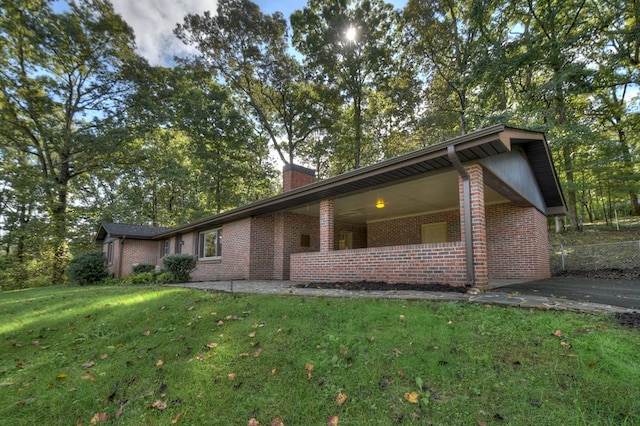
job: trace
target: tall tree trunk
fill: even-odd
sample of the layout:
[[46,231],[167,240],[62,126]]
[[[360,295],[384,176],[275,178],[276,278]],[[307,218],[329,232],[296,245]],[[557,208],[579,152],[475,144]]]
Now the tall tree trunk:
[[[623,129],[618,128],[618,140],[623,158],[623,173],[630,175],[634,175],[634,166],[630,150],[626,140],[626,134]],[[640,216],[640,205],[638,201],[638,194],[633,185],[636,180],[634,179],[624,179],[630,182],[628,193],[632,208],[632,215],[636,216]]]

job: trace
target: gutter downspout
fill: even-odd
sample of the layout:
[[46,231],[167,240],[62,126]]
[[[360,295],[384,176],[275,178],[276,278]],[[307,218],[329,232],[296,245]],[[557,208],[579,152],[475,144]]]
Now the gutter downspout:
[[473,286],[475,282],[473,263],[473,239],[472,232],[471,209],[471,188],[470,177],[460,160],[453,145],[449,145],[447,148],[447,152],[448,158],[460,176],[463,180],[463,202],[464,214],[465,236],[466,260],[466,286]]

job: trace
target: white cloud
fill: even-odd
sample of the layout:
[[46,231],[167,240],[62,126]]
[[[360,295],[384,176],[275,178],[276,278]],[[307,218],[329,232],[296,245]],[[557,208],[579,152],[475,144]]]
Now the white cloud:
[[215,13],[217,5],[217,0],[112,0],[115,9],[134,30],[135,34],[138,53],[145,57],[153,65],[169,65],[174,57],[193,53],[193,49],[185,45],[173,35],[173,31],[177,24],[183,22],[183,17],[190,13],[196,13],[200,14],[207,10]]

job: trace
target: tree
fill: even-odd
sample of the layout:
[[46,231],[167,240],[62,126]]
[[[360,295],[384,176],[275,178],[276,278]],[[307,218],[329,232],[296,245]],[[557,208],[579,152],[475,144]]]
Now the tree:
[[101,167],[108,162],[109,155],[122,147],[117,138],[105,134],[105,124],[112,116],[118,100],[127,88],[118,72],[125,62],[133,57],[134,38],[132,30],[114,11],[110,3],[104,0],[85,0],[69,3],[69,12],[53,13],[50,2],[43,0],[31,0],[19,3],[2,0],[0,10],[0,120],[13,130],[2,139],[2,143],[27,155],[30,163],[37,165],[39,172],[38,179],[43,188],[45,209],[51,221],[51,232],[55,254],[52,267],[53,282],[62,282],[67,255],[66,238],[68,222],[69,193],[71,182],[79,176]]
[[[325,94],[340,95],[343,100],[350,103],[350,109],[346,109],[352,117],[351,136],[345,141],[348,146],[350,168],[358,168],[370,161],[379,159],[379,151],[365,145],[367,137],[364,133],[364,120],[369,90],[382,85],[383,81],[388,77],[393,57],[393,47],[397,45],[395,35],[397,16],[391,5],[379,0],[369,0],[355,1],[343,0],[331,2],[320,0],[310,0],[305,8],[294,12],[291,17],[294,45],[305,57],[305,65],[312,79],[325,88]],[[370,152],[368,161],[362,158],[367,150]],[[328,101],[335,102],[335,97],[330,97]]]
[[584,98],[592,91],[593,71],[590,64],[591,48],[600,37],[601,24],[594,15],[593,5],[586,0],[574,0],[559,2],[552,0],[537,1],[523,0],[514,3],[514,28],[522,28],[521,34],[510,43],[509,54],[511,70],[519,70],[517,95],[521,106],[529,111],[531,120],[537,127],[547,131],[553,143],[552,147],[562,161],[560,165],[564,175],[571,229],[578,230],[578,211],[577,184],[575,180],[574,154],[580,144],[586,142],[587,128],[580,120],[584,115]]
[[256,122],[263,129],[284,163],[293,163],[296,155],[300,148],[314,131],[322,126],[321,110],[317,106],[317,96],[313,85],[307,82],[295,57],[289,53],[288,31],[286,21],[280,12],[269,15],[263,14],[257,5],[248,0],[219,0],[216,15],[206,12],[202,15],[186,15],[184,23],[177,26],[175,33],[184,43],[196,47],[200,53],[197,61],[211,69],[215,76],[227,83],[237,96],[248,104]]

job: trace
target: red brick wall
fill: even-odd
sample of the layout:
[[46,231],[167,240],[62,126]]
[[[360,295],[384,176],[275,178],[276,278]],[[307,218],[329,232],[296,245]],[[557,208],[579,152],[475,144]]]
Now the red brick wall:
[[459,286],[465,285],[465,255],[463,242],[454,242],[428,245],[412,245],[381,247],[362,249],[293,254],[291,256],[291,280],[305,282],[352,281],[382,281],[390,283],[413,283],[417,284],[440,283]]
[[216,280],[249,279],[250,263],[250,252],[251,218],[241,220],[223,225],[222,250],[222,255],[220,260],[198,260],[196,268],[191,274],[192,280],[197,281]]
[[550,277],[550,265],[548,247],[548,234],[546,217],[534,207],[522,207],[509,203],[486,206],[487,215],[488,255],[489,274],[491,279],[541,279]]
[[[487,236],[485,210],[484,187],[483,170],[482,166],[476,164],[465,167],[469,175],[470,183],[471,211],[471,222],[473,241],[473,253],[474,287],[483,288],[487,288],[489,279],[488,270]],[[463,241],[465,229],[463,213],[464,211],[464,202],[463,179],[459,176],[460,211],[461,233]]]
[[[143,263],[157,265],[159,258],[161,242],[148,240],[142,240],[128,239],[120,240],[114,240],[114,256],[113,263],[108,266],[109,273],[116,277],[125,277],[131,274],[133,265]],[[108,245],[104,243],[103,247],[103,251],[107,256]]]
[[340,231],[348,231],[352,232],[352,237],[353,249],[363,248],[367,248],[367,228],[350,224],[340,223],[336,223],[334,226],[334,250],[339,250],[339,237]]
[[251,242],[250,275],[250,279],[263,280],[273,279],[274,249],[274,215],[268,215],[264,216],[251,218]]
[[447,211],[375,222],[368,223],[367,230],[368,247],[381,247],[393,245],[421,244],[421,225],[430,223],[447,222],[448,242],[460,241],[460,221],[459,210]]
[[301,166],[288,164],[283,169],[283,192],[289,191],[298,187],[310,184],[315,182],[315,171]]

